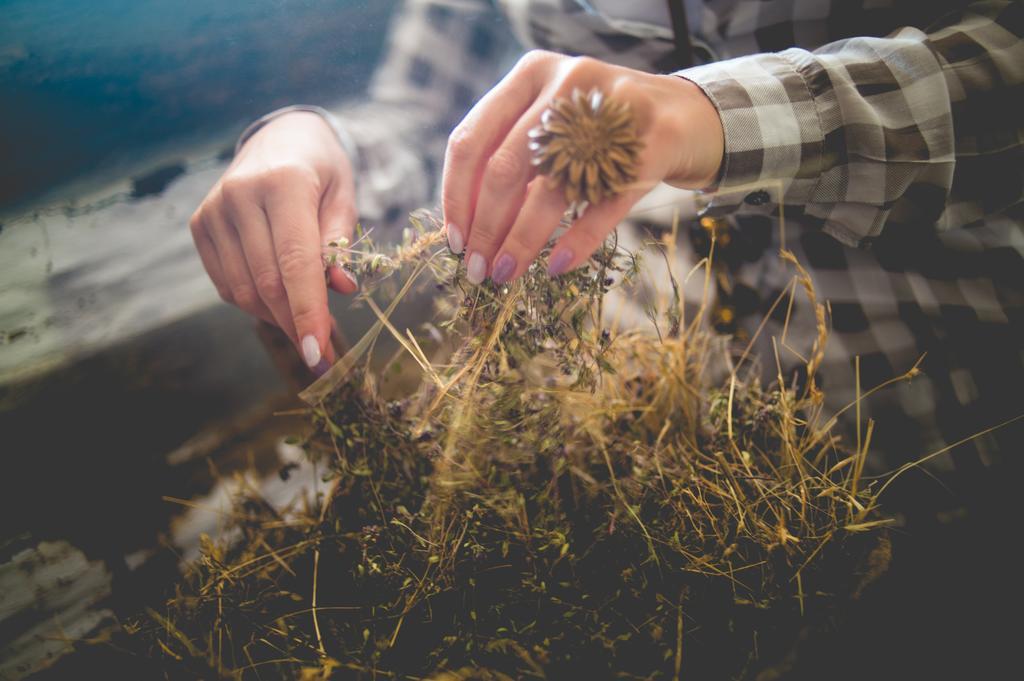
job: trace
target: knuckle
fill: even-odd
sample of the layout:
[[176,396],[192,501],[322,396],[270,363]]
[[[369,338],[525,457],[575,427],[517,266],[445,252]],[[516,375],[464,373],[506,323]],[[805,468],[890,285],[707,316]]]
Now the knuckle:
[[202,216],[201,209],[197,209],[190,217],[188,223],[190,232],[194,238],[198,238],[203,234],[204,230],[202,222]]
[[499,240],[499,227],[491,221],[479,220],[473,223],[469,239],[470,244],[468,250],[477,250],[489,253],[496,249],[497,244]]
[[236,208],[248,199],[252,192],[253,181],[251,177],[242,175],[233,175],[223,179],[220,185],[219,190],[220,200],[224,202],[228,207]]
[[517,68],[524,71],[532,70],[540,66],[551,63],[554,59],[561,56],[555,53],[541,49],[533,49],[524,53],[517,62]]
[[573,228],[577,236],[588,243],[603,241],[606,236],[614,229],[614,225],[609,225],[606,220],[590,219],[592,220],[579,220]]
[[617,100],[628,103],[635,114],[642,115],[653,108],[653,101],[649,92],[632,78],[628,77],[619,77],[613,83],[611,89],[611,96]]
[[517,254],[524,254],[533,253],[539,250],[533,240],[520,230],[513,229],[509,234],[504,245],[504,248]]
[[584,79],[594,73],[599,67],[601,62],[591,57],[585,56],[578,56],[567,59],[567,68],[570,75],[576,79]]
[[449,160],[454,163],[461,163],[466,161],[472,156],[472,135],[467,126],[463,124],[459,124],[451,133],[448,138],[447,151]]
[[236,306],[245,311],[251,314],[257,314],[260,309],[260,301],[258,295],[253,286],[246,284],[237,284],[231,287],[231,296]]
[[278,255],[278,262],[281,274],[285,280],[293,280],[303,276],[316,266],[316,257],[310,253],[306,249],[296,245],[284,245],[281,249]]
[[453,197],[446,193],[443,198],[442,202],[443,213],[446,220],[454,220],[458,221],[460,217],[468,214],[469,210],[467,203],[460,197]]
[[256,288],[260,296],[265,302],[273,304],[281,301],[286,298],[286,293],[282,279],[278,272],[269,270],[263,272],[257,273],[254,278]]
[[502,148],[495,152],[488,162],[486,174],[487,179],[493,186],[502,187],[515,184],[525,176],[525,164],[519,155],[507,149]]
[[611,87],[611,95],[618,97],[630,97],[636,94],[637,89],[636,84],[631,78],[625,77],[619,77],[614,80]]
[[317,187],[318,179],[317,173],[312,168],[296,163],[283,163],[262,171],[255,180],[245,180],[246,188],[252,184],[259,187],[260,191],[267,192],[276,191],[286,187],[288,192],[293,192],[304,189]]
[[593,226],[586,226],[577,232],[570,241],[573,245],[572,250],[578,255],[584,255],[588,257],[594,253],[601,245],[604,241],[606,234],[603,230]]
[[293,311],[293,321],[296,329],[303,330],[314,329],[319,321],[319,315],[317,310],[311,306],[305,306]]

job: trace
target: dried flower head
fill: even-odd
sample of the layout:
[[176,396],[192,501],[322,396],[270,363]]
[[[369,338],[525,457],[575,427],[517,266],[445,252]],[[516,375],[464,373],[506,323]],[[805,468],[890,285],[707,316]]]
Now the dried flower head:
[[607,98],[599,89],[595,88],[586,94],[575,88],[569,99],[555,98],[542,116],[540,125],[529,132],[533,162],[541,174],[549,176],[553,186],[561,186],[571,209],[580,214],[585,206],[619,194],[636,179],[636,163],[642,144],[638,137],[629,105]]

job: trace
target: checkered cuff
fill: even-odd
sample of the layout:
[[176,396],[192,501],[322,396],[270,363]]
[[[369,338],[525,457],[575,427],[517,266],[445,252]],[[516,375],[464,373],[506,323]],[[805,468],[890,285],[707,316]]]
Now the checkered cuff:
[[806,62],[814,59],[804,50],[788,50],[780,53],[754,55],[690,68],[675,74],[697,84],[718,109],[724,130],[725,150],[720,178],[717,184],[704,190],[710,197],[707,213],[721,216],[744,206],[745,212],[769,213],[783,198],[787,204],[805,204],[810,200],[823,168],[825,138],[819,115],[819,105],[804,75]]

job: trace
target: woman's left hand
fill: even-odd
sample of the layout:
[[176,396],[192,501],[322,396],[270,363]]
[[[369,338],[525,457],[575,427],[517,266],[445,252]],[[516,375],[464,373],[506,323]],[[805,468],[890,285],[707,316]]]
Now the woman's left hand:
[[572,58],[540,50],[527,53],[504,79],[478,102],[450,135],[445,160],[442,203],[450,247],[456,253],[467,251],[467,279],[480,284],[489,274],[496,283],[505,283],[521,275],[546,245],[568,207],[563,193],[535,174],[527,133],[540,123],[541,115],[554,98],[568,98],[574,89],[587,92],[596,87],[609,98],[629,105],[643,147],[638,157],[636,182],[620,195],[590,207],[555,244],[549,260],[549,272],[553,277],[582,265],[643,195],[661,181],[685,188],[704,188],[716,182],[725,144],[722,126],[716,107],[695,84],[677,76],[649,74],[587,58]]

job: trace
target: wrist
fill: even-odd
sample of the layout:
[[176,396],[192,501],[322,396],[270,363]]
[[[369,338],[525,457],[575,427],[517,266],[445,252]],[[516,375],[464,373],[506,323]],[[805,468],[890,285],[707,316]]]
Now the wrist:
[[269,120],[260,128],[252,133],[250,139],[273,135],[288,137],[299,137],[303,139],[315,141],[316,145],[324,149],[341,148],[329,124],[317,113],[305,110],[295,110],[282,113]]
[[678,105],[674,106],[672,141],[678,155],[674,174],[667,179],[670,183],[689,189],[705,189],[713,186],[719,181],[725,153],[725,138],[723,125],[717,107],[699,86],[691,81],[679,76],[670,76],[676,84],[679,95]]
[[313,123],[311,127],[325,129],[332,139],[340,146],[351,166],[355,167],[357,163],[358,150],[353,138],[337,118],[328,111],[319,106],[305,105],[290,105],[266,114],[249,125],[240,135],[235,147],[235,155],[239,152],[248,140],[267,127],[282,120],[287,121],[302,120],[304,126],[306,120],[319,119],[319,125]]
[[703,90],[696,85],[686,81],[692,86],[703,123],[702,127],[708,132],[704,139],[708,145],[704,155],[707,163],[697,185],[698,190],[712,187],[718,183],[721,177],[725,154],[725,140],[724,129],[720,114],[713,102],[707,97]]

